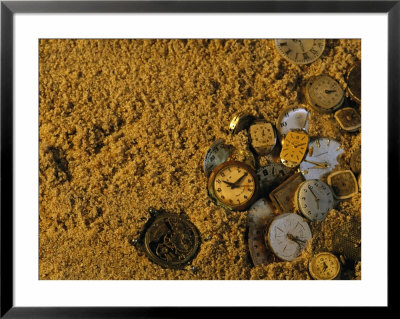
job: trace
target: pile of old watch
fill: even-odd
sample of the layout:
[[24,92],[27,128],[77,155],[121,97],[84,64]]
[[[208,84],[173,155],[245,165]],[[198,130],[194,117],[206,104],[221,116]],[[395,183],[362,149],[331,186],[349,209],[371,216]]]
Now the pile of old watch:
[[[279,260],[292,261],[299,257],[312,237],[309,224],[322,222],[339,201],[347,199],[358,193],[361,167],[361,150],[356,150],[351,159],[351,170],[333,170],[338,164],[339,158],[344,152],[339,142],[331,138],[307,135],[311,112],[332,113],[343,132],[357,132],[361,126],[360,116],[352,103],[358,108],[361,101],[361,63],[356,63],[348,72],[346,87],[350,100],[346,98],[345,90],[335,79],[325,74],[315,76],[307,80],[304,86],[305,105],[295,106],[282,110],[275,124],[245,113],[237,113],[228,126],[232,135],[246,129],[249,137],[248,146],[244,149],[238,150],[221,139],[216,140],[207,151],[204,161],[204,172],[208,179],[207,187],[210,198],[218,205],[230,211],[248,211],[248,240],[250,255],[255,266]],[[341,265],[347,261],[357,261],[361,259],[361,242],[359,224],[355,223],[338,229],[333,240],[334,247],[332,252],[322,251],[315,254],[309,261],[309,273],[313,279],[339,279]],[[325,40],[315,39],[276,40],[276,48],[281,55],[292,63],[304,64],[313,62],[324,52]],[[257,156],[266,156],[269,164],[259,167]],[[238,154],[242,155],[242,160],[238,161]],[[357,182],[355,174],[359,176]]]

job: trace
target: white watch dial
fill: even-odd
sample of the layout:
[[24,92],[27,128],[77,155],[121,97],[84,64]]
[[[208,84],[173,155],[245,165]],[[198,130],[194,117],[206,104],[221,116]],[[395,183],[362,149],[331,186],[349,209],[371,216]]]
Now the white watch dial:
[[331,172],[338,163],[338,156],[344,153],[344,151],[341,147],[339,142],[329,138],[319,138],[312,140],[309,144],[308,152],[303,160],[300,164],[300,169],[302,173],[306,180],[311,179],[321,179],[322,176]]
[[325,219],[328,213],[334,206],[334,200],[332,191],[330,187],[325,183],[319,180],[307,180],[302,183],[298,188],[295,195],[295,201],[297,209],[307,218],[311,221],[315,222],[319,222]]
[[229,146],[225,144],[223,139],[219,139],[213,143],[207,152],[205,156],[204,163],[204,171],[207,177],[208,176],[209,176],[213,169],[217,167],[219,165],[223,163],[231,156],[232,152],[232,148]]
[[291,107],[282,111],[278,117],[276,127],[278,131],[278,135],[281,140],[286,134],[292,130],[302,129],[307,133],[309,122],[309,116],[310,114],[308,110],[304,108]]
[[296,259],[307,246],[308,240],[312,239],[312,236],[310,228],[306,221],[300,216],[294,213],[285,213],[274,218],[269,228],[267,239],[272,250],[276,256],[283,260],[290,261]]
[[311,106],[320,112],[327,113],[332,112],[339,108],[342,104],[344,100],[344,91],[340,85],[336,80],[331,77],[327,75],[320,75],[310,79],[306,85],[306,96]]

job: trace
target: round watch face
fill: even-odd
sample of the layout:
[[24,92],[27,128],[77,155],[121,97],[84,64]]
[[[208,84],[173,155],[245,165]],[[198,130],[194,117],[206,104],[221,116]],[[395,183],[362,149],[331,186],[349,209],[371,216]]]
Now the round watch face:
[[282,147],[280,155],[281,160],[282,164],[288,167],[293,168],[299,165],[303,158],[307,150],[308,143],[309,139],[308,135],[302,131],[292,131],[286,134],[285,138],[282,143]]
[[152,221],[149,221],[150,225],[148,227],[144,236],[144,242],[145,252],[149,259],[158,264],[164,267],[173,268],[180,268],[186,264],[194,258],[198,250],[200,243],[200,237],[197,228],[188,219],[177,214],[162,213]]
[[251,145],[256,152],[260,155],[266,155],[271,152],[274,147],[276,143],[277,136],[273,125],[265,120],[257,120],[250,125],[249,130]]
[[257,176],[259,181],[260,187],[260,193],[264,193],[269,191],[273,189],[283,182],[287,178],[293,173],[293,170],[279,163],[271,163],[261,167],[257,171]]
[[325,46],[325,39],[276,39],[275,42],[276,47],[281,56],[293,63],[298,64],[306,64],[311,63],[317,59],[321,56],[324,50]]
[[208,187],[210,193],[216,200],[224,205],[224,206],[234,210],[245,210],[255,201],[258,191],[257,177],[253,169],[249,165],[236,161],[227,161],[214,169],[209,178]]
[[304,221],[302,217],[294,213],[285,213],[274,218],[268,230],[267,239],[269,245],[276,256],[283,260],[290,261],[296,259],[307,246],[308,241],[312,238],[311,230],[307,223]]
[[334,206],[334,200],[331,188],[325,183],[319,180],[308,180],[301,183],[296,192],[295,197],[296,208],[307,218],[311,221],[315,222],[319,222],[325,219],[328,213]]
[[301,172],[306,179],[321,179],[322,175],[329,174],[338,163],[338,156],[344,153],[344,150],[340,146],[339,142],[329,138],[317,138],[309,142],[308,151],[303,161],[301,162],[300,167]]
[[344,92],[342,88],[338,82],[331,77],[327,75],[319,75],[308,80],[306,87],[306,97],[310,105],[316,110],[320,112],[327,113],[333,112],[341,106],[344,100]]
[[213,169],[219,165],[224,162],[231,156],[232,152],[232,147],[225,144],[223,139],[219,139],[213,143],[207,152],[205,156],[204,163],[204,171],[206,176],[210,176],[209,175]]
[[282,139],[284,138],[286,134],[292,130],[303,130],[307,133],[309,122],[309,116],[310,114],[308,110],[304,108],[291,107],[283,110],[278,117],[276,126],[277,128],[279,138]]
[[356,62],[350,69],[347,76],[347,89],[350,96],[356,103],[360,103],[361,101],[361,64],[360,62]]
[[340,272],[341,267],[338,258],[334,255],[328,252],[321,252],[311,258],[309,262],[309,271],[312,277],[317,280],[331,280],[337,278]]

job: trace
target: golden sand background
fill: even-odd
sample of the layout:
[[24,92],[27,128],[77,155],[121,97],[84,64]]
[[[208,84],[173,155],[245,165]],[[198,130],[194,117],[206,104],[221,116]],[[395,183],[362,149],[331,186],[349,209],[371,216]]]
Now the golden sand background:
[[[332,249],[332,233],[344,223],[360,216],[361,193],[346,201],[341,201],[322,223],[309,223],[314,236],[308,248],[296,261],[275,263],[254,267],[251,262],[247,242],[247,212],[228,212],[214,204],[207,195],[207,180],[203,171],[204,156],[211,144],[219,137],[234,144],[243,141],[247,133],[232,137],[228,129],[235,112],[244,111],[275,123],[280,111],[287,106],[306,105],[301,90],[308,78],[321,73],[329,74],[345,87],[345,74],[354,61],[361,59],[361,41],[349,39],[327,40],[325,51],[319,60],[307,65],[295,65],[283,59],[275,49],[273,39],[241,40],[101,40],[42,39],[39,48],[40,86],[39,149],[39,223],[40,227],[39,250],[39,279],[311,279],[307,269],[308,260],[316,252]],[[149,216],[149,207],[162,208],[172,213],[184,211],[199,230],[202,240],[200,251],[192,263],[196,272],[188,266],[181,270],[164,269],[150,261],[131,244]],[[348,170],[350,156],[361,144],[361,133],[341,133],[332,114],[320,114],[311,110],[309,135],[335,138],[341,143],[345,153],[338,168]],[[361,279],[361,263],[357,263],[354,271],[343,274],[346,279]]]

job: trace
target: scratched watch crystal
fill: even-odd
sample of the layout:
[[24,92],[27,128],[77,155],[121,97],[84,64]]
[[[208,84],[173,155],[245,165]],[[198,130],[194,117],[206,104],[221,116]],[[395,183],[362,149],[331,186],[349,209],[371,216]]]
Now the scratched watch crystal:
[[211,146],[207,152],[205,156],[204,163],[204,171],[206,176],[208,176],[215,167],[224,162],[231,156],[233,149],[232,147],[225,144],[223,139],[217,139]]
[[321,252],[311,258],[309,262],[309,270],[310,274],[314,279],[319,280],[330,280],[337,279],[340,273],[341,267],[340,263],[337,257],[331,253],[327,252]]
[[177,214],[166,213],[162,213],[153,220],[149,220],[150,224],[147,229],[144,236],[144,244],[145,252],[148,258],[161,266],[169,268],[180,268],[192,260],[195,256],[198,250],[200,243],[200,238],[198,230],[188,218]]
[[328,138],[316,138],[309,143],[308,151],[306,156],[303,160],[300,165],[300,169],[306,180],[307,179],[321,179],[325,174],[329,174],[338,163],[338,156],[344,153],[344,151],[338,142],[332,139]]
[[309,226],[305,220],[300,216],[294,213],[285,213],[274,218],[269,228],[267,236],[267,242],[275,255],[282,260],[291,261],[297,258],[307,246],[308,241],[313,237]]
[[256,120],[249,126],[249,136],[250,134],[251,145],[256,152],[260,155],[266,155],[270,153],[276,145],[277,135],[274,126],[270,123],[264,120]]
[[328,212],[334,207],[334,199],[332,191],[330,187],[325,183],[320,180],[307,180],[302,183],[298,188],[295,195],[295,202],[297,210],[312,222],[319,222],[323,221],[326,217]]
[[322,54],[324,50],[325,46],[325,39],[275,39],[275,45],[280,55],[289,61],[296,64],[306,64],[311,63],[319,58]]
[[308,102],[311,107],[320,112],[325,113],[330,113],[338,109],[343,103],[345,96],[344,91],[340,85],[336,80],[331,77],[327,75],[319,75],[309,79],[306,85],[305,91],[305,95]]
[[308,145],[309,139],[308,135],[303,131],[290,131],[285,137],[282,143],[282,148],[280,154],[282,164],[288,167],[292,168],[296,167],[300,164],[306,153]]
[[223,163],[214,169],[209,178],[208,183],[208,190],[211,197],[215,199],[217,203],[226,208],[237,211],[246,210],[256,199],[258,195],[258,186],[257,177],[252,167],[244,163],[236,161],[228,161]]
[[278,136],[281,141],[284,138],[286,134],[292,130],[303,130],[307,132],[309,124],[309,118],[310,112],[304,108],[291,107],[283,110],[280,114],[277,120],[276,127],[278,132]]

